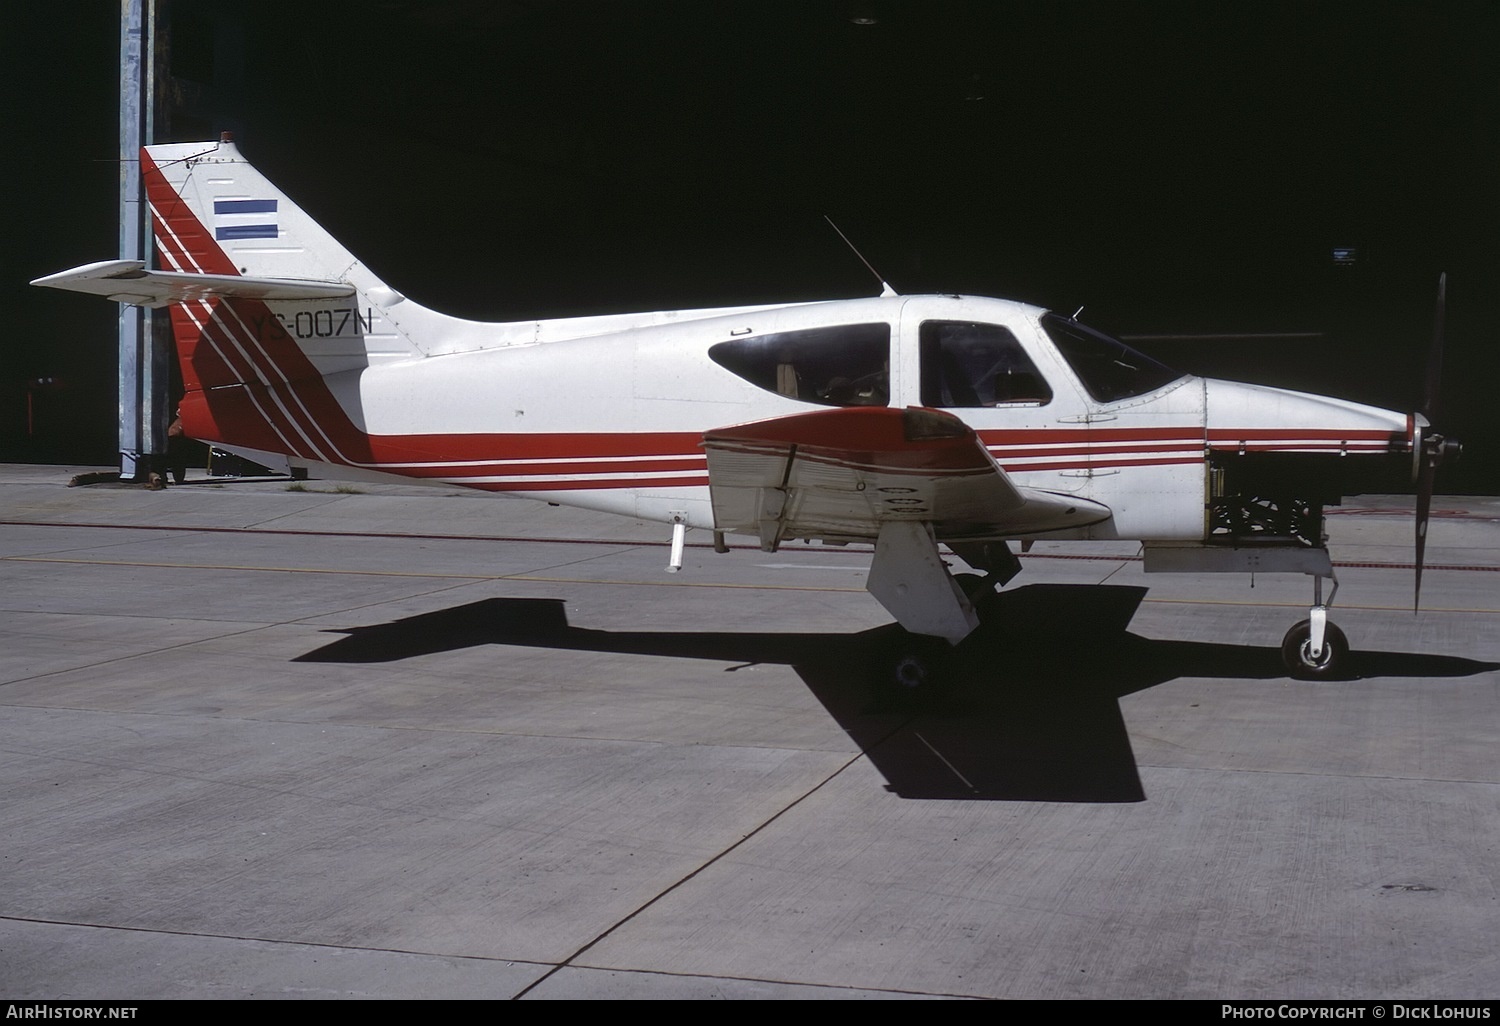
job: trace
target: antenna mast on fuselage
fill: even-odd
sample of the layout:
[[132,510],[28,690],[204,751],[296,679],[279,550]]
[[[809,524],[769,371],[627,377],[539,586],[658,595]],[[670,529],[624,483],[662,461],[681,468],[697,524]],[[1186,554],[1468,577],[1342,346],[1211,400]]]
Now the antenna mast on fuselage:
[[877,280],[882,287],[881,298],[892,297],[899,295],[870,263],[848,238],[831,218],[830,216],[825,214],[825,220]]

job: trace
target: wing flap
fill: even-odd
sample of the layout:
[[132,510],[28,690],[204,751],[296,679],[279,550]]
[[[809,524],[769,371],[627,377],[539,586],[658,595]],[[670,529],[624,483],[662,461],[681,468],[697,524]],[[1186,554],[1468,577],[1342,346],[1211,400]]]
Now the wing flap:
[[354,286],[343,282],[253,277],[154,270],[146,270],[143,261],[115,260],[92,263],[33,280],[30,284],[102,296],[125,304],[155,307],[216,296],[272,300],[292,300],[339,298],[354,295]]
[[874,539],[885,522],[930,522],[939,540],[1013,537],[1084,526],[1109,518],[1110,509],[1096,502],[1014,485],[969,426],[951,414],[933,410],[858,407],[821,411],[715,430],[704,434],[709,466],[711,498],[718,530],[760,535],[763,547],[773,548],[785,538]]

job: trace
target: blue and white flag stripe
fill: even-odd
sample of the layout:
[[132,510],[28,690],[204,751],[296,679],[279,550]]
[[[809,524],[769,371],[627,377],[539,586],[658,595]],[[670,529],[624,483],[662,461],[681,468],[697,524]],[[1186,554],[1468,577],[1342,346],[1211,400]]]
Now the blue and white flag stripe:
[[220,240],[232,240],[254,238],[274,238],[278,237],[277,210],[278,200],[252,199],[238,200],[215,200],[214,205],[215,239]]

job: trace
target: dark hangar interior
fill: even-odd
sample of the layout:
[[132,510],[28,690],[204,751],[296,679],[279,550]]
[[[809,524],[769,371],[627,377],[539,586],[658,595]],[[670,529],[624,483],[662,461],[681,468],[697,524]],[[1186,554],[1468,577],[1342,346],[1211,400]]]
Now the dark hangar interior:
[[[1207,5],[1187,0],[824,0],[723,4],[681,0],[330,0],[314,3],[172,0],[165,4],[160,141],[210,138],[230,129],[248,157],[395,287],[447,313],[494,320],[874,295],[879,285],[823,219],[827,214],[899,292],[967,292],[1020,299],[1084,316],[1184,370],[1329,393],[1400,409],[1419,405],[1439,271],[1450,275],[1442,425],[1469,448],[1438,489],[1492,493],[1500,479],[1500,434],[1489,393],[1500,381],[1494,326],[1499,313],[1500,5],[1490,0]],[[118,6],[79,2],[21,6],[6,33],[16,205],[4,289],[23,314],[0,363],[0,457],[111,464],[115,447],[115,311],[105,304],[25,286],[30,278],[116,253]]]

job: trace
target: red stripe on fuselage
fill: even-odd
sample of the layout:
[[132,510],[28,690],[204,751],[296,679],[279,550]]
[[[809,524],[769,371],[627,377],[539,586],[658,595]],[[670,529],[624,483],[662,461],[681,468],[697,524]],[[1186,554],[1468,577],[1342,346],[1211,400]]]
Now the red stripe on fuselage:
[[1314,439],[1334,441],[1347,440],[1379,441],[1404,440],[1405,436],[1398,432],[1376,429],[1345,430],[1335,429],[1278,427],[1274,428],[1250,428],[1240,429],[1218,428],[1208,431],[1210,442],[1221,442],[1236,443],[1241,440],[1261,440]]
[[1001,463],[1002,468],[1008,473],[1015,474],[1029,472],[1071,470],[1102,470],[1130,466],[1159,466],[1204,463],[1203,457],[1195,455],[1187,457],[1152,456],[1126,460],[1054,462],[1032,463],[1022,465]]
[[696,476],[670,476],[625,480],[576,480],[509,482],[453,482],[467,487],[494,492],[586,491],[633,488],[696,487],[706,487],[710,484],[707,473]]
[[1100,442],[1132,442],[1202,440],[1204,433],[1202,424],[1191,423],[1177,426],[1102,429],[1096,426],[1088,427],[1033,429],[981,429],[976,433],[988,445],[1017,445],[1082,444],[1087,441]]
[[976,432],[987,446],[1022,445],[1044,447],[1062,444],[1077,446],[1162,442],[1224,444],[1238,445],[1242,441],[1264,441],[1290,444],[1300,440],[1315,440],[1336,443],[1344,441],[1405,441],[1405,436],[1399,433],[1377,429],[1349,430],[1293,427],[1257,428],[1216,428],[1205,432],[1200,423],[1171,427],[1110,428],[1088,427],[1053,429],[987,429]]
[[596,475],[659,474],[677,472],[705,472],[706,460],[700,456],[675,459],[655,459],[624,463],[597,463],[570,461],[541,463],[494,461],[465,465],[462,461],[415,467],[398,463],[382,463],[378,468],[385,472],[423,479],[442,479],[460,481],[466,478],[493,477],[543,477],[563,475]]

